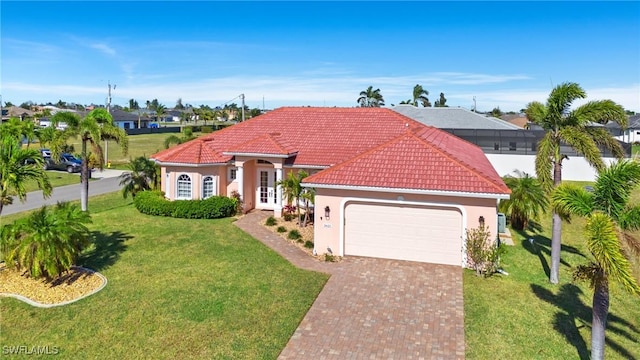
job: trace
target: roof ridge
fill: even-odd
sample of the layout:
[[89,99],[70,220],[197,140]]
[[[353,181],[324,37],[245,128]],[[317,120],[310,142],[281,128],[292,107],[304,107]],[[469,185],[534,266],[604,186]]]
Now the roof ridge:
[[[445,156],[449,159],[457,163],[463,167],[467,169],[473,173],[480,176],[484,181],[490,184],[495,188],[500,191],[504,190],[497,184],[488,177],[484,172],[472,165],[467,163],[460,159],[456,156],[448,151],[443,147],[437,146],[433,143],[412,132],[410,135],[414,137]],[[440,129],[436,128],[432,128],[430,132],[432,133],[435,132],[441,135],[452,137],[456,139],[456,140],[460,140],[476,148],[477,146],[463,139],[459,138]]]

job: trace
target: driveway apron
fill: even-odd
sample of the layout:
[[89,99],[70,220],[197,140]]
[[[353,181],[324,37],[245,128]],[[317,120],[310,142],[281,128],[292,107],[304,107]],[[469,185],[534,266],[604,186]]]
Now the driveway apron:
[[261,224],[269,214],[265,212],[255,211],[244,216],[236,222],[237,226],[261,241],[300,268],[328,273],[331,277],[281,353],[278,359],[463,359],[465,350],[464,337],[464,316],[462,278],[462,269],[458,267],[413,262],[357,257],[346,257],[339,263],[325,263],[311,257],[279,236],[264,228]]

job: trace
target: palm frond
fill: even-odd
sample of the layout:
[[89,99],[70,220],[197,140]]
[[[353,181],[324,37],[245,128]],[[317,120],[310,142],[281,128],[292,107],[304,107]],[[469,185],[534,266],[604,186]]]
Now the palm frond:
[[526,116],[529,121],[534,123],[542,127],[546,130],[552,129],[545,121],[547,114],[547,110],[543,103],[537,102],[532,102],[527,105],[525,111]]
[[567,82],[559,85],[552,89],[548,98],[546,107],[548,108],[548,112],[550,116],[560,123],[563,117],[568,111],[569,108],[574,100],[586,98],[586,92],[576,83]]
[[558,129],[558,134],[561,140],[573,148],[576,152],[584,157],[590,165],[599,170],[604,169],[604,163],[602,159],[600,151],[595,142],[583,128],[576,126],[566,126]]
[[636,206],[630,207],[624,209],[619,216],[617,220],[618,224],[622,230],[629,231],[636,231],[640,229],[640,206]]
[[626,208],[631,196],[632,191],[640,185],[640,163],[633,160],[620,160],[599,172],[594,188],[594,199],[597,207],[602,211],[608,214],[618,221]]
[[619,141],[612,136],[610,132],[603,128],[587,127],[582,131],[586,131],[596,144],[596,145],[608,150],[617,158],[620,159],[626,156],[625,152],[622,146]]
[[628,120],[623,107],[610,100],[598,100],[596,101],[590,101],[571,112],[568,117],[574,119],[577,123],[586,125],[590,122],[605,124],[609,122],[614,122],[619,124],[624,130],[628,124]]
[[640,295],[640,287],[636,282],[633,276],[630,263],[622,253],[615,224],[607,214],[596,212],[591,215],[588,219],[585,227],[587,247],[593,256],[598,266],[602,268],[606,274],[616,281],[627,291]]
[[554,186],[552,174],[554,163],[556,161],[555,156],[559,149],[559,144],[554,140],[552,132],[547,132],[538,145],[538,152],[535,161],[536,175],[538,179],[543,186],[546,192],[550,193]]
[[551,201],[554,211],[560,215],[568,218],[572,215],[575,215],[585,217],[592,213],[593,209],[593,195],[582,188],[572,184],[562,184],[553,190],[551,197]]

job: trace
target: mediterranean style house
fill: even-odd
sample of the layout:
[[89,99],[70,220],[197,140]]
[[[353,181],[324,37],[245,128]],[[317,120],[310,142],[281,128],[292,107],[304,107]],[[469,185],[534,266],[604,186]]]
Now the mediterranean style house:
[[303,187],[315,189],[314,234],[314,251],[319,254],[367,256],[465,266],[465,230],[485,223],[493,235],[497,235],[497,201],[509,197],[510,191],[479,147],[439,129],[421,123],[389,109],[379,108],[335,108],[283,107],[235,125],[152,155],[161,168],[162,189],[169,200],[184,199],[201,199],[216,195],[228,195],[237,190],[243,201],[244,211],[255,209],[271,211],[279,218],[287,201],[278,182],[290,173],[303,169],[311,175],[303,180]]

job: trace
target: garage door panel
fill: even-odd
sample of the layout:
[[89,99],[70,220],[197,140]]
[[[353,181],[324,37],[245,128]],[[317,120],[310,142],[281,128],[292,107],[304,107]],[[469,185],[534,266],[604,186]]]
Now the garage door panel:
[[352,255],[427,262],[456,265],[461,265],[461,240],[462,218],[461,214],[457,209],[449,208],[402,206],[382,204],[351,203],[346,206],[345,213],[345,255]]

